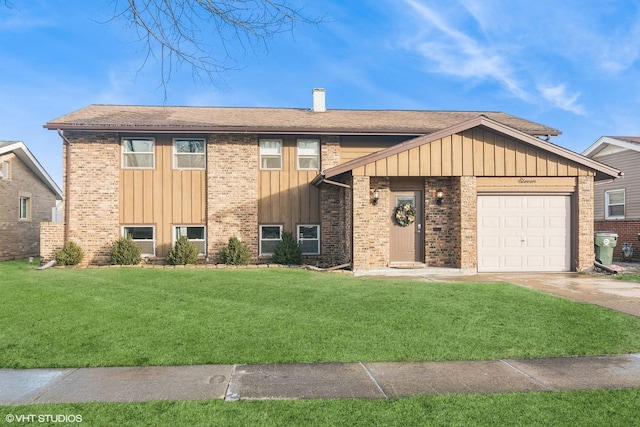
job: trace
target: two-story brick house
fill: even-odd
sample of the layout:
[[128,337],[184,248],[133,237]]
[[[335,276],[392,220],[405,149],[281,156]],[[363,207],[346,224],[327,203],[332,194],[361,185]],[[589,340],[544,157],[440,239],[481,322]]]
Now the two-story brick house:
[[22,141],[0,141],[0,261],[38,255],[40,240],[40,222],[52,221],[52,210],[56,205],[56,201],[62,199],[62,193],[60,189]]
[[248,244],[255,262],[267,262],[283,231],[292,231],[298,238],[308,263],[327,265],[350,265],[355,269],[412,265],[443,266],[490,271],[581,270],[593,262],[593,222],[583,220],[593,215],[593,181],[614,178],[619,171],[547,142],[558,130],[499,112],[326,110],[323,90],[315,90],[312,109],[188,107],[161,107],[93,105],[48,122],[44,127],[58,131],[64,142],[64,182],[66,202],[64,239],[77,241],[89,255],[87,262],[104,263],[112,243],[122,235],[131,235],[148,257],[164,258],[177,236],[186,235],[197,243],[208,262],[218,262],[219,251],[234,234]]

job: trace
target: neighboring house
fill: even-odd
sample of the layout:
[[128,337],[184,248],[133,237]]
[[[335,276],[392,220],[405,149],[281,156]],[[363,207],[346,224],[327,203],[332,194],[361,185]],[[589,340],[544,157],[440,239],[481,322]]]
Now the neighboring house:
[[640,137],[603,136],[583,152],[583,155],[620,170],[624,175],[616,180],[597,182],[595,186],[595,231],[611,231],[618,234],[618,241],[614,254],[614,260],[623,260],[625,256],[622,250],[624,243],[631,244],[634,251],[634,258],[640,258],[640,243],[637,236],[640,232]]
[[46,221],[52,221],[52,211],[56,206],[56,201],[62,199],[61,191],[23,142],[13,141],[0,141],[0,260],[12,259],[39,255],[40,223]]
[[[205,262],[219,263],[219,252],[231,236],[237,236],[250,247],[253,262],[268,262],[283,231],[290,231],[298,238],[307,262],[327,266],[351,266],[354,270],[422,265],[488,271],[566,271],[587,269],[593,262],[593,181],[617,177],[617,170],[546,141],[560,131],[499,112],[326,110],[323,90],[314,90],[312,109],[181,107],[92,105],[44,124],[61,135],[64,145],[65,227],[56,228],[59,248],[64,240],[75,240],[87,252],[86,262],[105,263],[114,240],[126,234],[139,244],[145,257],[163,259],[178,236],[186,235],[198,245]],[[396,208],[411,205],[396,218]]]

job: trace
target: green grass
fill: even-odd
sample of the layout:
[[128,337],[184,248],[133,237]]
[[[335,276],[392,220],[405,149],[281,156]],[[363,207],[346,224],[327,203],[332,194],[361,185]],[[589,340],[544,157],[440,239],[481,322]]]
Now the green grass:
[[627,281],[640,282],[640,275],[628,274],[620,274],[615,276],[616,279],[621,280]]
[[504,358],[632,353],[640,351],[640,318],[506,284],[458,283],[432,283],[404,280],[361,278],[293,269],[158,269],[124,268],[31,270],[25,261],[0,262],[0,367],[13,368],[267,363],[278,362],[473,360]]
[[[6,415],[81,415],[82,423],[69,424],[32,422],[39,425],[144,426],[326,426],[534,426],[631,426],[640,424],[640,412],[638,408],[640,389],[624,390],[599,390],[564,392],[495,394],[489,395],[449,395],[388,400],[308,400],[286,401],[245,401],[233,402],[211,401],[127,403],[52,404],[8,407],[0,407],[0,420],[6,420]],[[13,425],[28,425],[14,422]]]

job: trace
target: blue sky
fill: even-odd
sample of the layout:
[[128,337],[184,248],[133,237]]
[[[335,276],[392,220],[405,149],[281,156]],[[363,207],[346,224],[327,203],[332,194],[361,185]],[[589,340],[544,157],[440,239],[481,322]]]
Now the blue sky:
[[640,135],[640,3],[635,0],[536,0],[447,0],[290,0],[310,16],[325,19],[319,26],[301,25],[268,41],[268,45],[236,53],[237,68],[222,75],[215,83],[194,79],[188,67],[174,71],[165,93],[159,85],[159,69],[153,58],[144,63],[144,47],[136,42],[136,36],[123,21],[110,20],[114,9],[112,0],[11,0],[11,9],[0,2],[0,140],[23,140],[58,184],[62,182],[62,142],[55,132],[42,129],[43,123],[90,104],[190,105],[310,108],[312,87],[324,87],[327,91],[327,107],[345,109],[404,109],[502,111],[559,129],[564,133],[551,141],[579,153],[603,135]]

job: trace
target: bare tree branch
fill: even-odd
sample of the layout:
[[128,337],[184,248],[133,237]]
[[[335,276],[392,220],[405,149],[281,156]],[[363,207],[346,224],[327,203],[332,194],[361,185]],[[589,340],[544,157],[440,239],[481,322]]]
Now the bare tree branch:
[[268,40],[278,34],[294,30],[296,24],[319,24],[323,19],[309,18],[303,15],[301,10],[290,5],[286,0],[111,0],[114,7],[114,18],[125,20],[132,25],[140,41],[144,45],[147,52],[142,67],[146,66],[149,59],[154,58],[160,63],[160,84],[165,91],[173,73],[183,65],[191,68],[194,79],[208,80],[214,84],[222,80],[225,72],[237,68],[238,58],[259,46],[267,47]]

